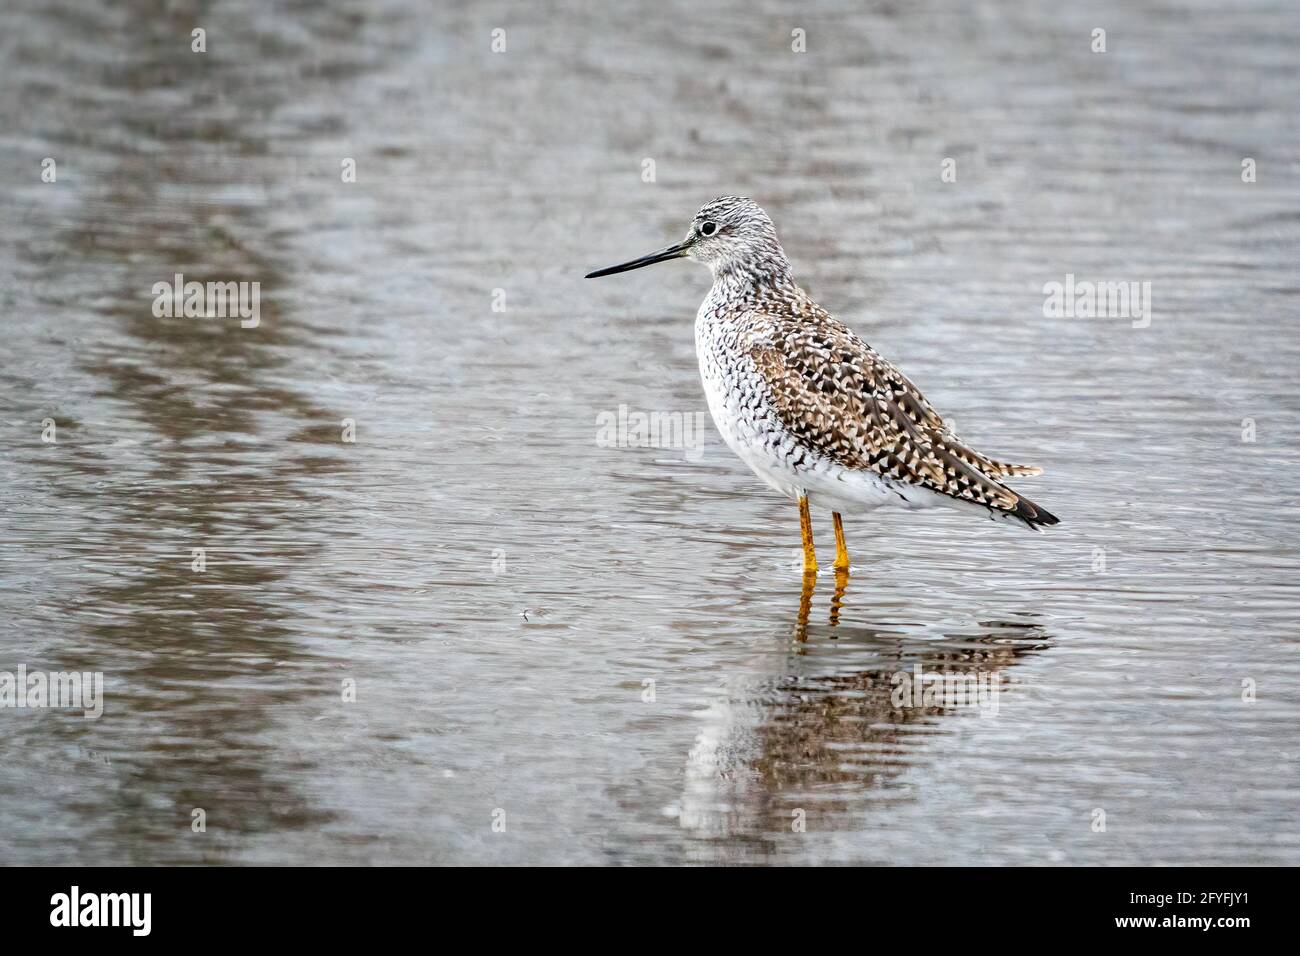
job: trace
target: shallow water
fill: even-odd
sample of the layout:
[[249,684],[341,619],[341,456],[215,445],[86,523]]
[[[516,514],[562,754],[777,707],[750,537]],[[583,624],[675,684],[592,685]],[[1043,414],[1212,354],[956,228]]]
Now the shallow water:
[[[309,4],[68,4],[17,0],[0,13],[0,213],[0,456],[0,669],[102,671],[105,714],[0,709],[0,860],[6,863],[1298,863],[1297,362],[1300,26],[1288,4],[1068,7],[828,4],[798,17],[770,2],[715,8],[669,1],[618,14],[596,4],[482,5],[457,13],[399,0],[344,13]],[[943,511],[850,519],[855,571],[842,598],[824,572],[801,625],[797,517],[723,448],[710,422],[692,447],[608,447],[598,423],[618,411],[705,414],[690,326],[708,276],[685,262],[587,283],[581,274],[676,240],[702,201],[732,191],[754,196],[772,213],[804,285],[902,367],[977,448],[1047,469],[1021,485],[1064,521],[1041,536]],[[151,286],[173,277],[260,282],[260,324],[153,316]],[[1151,320],[1044,318],[1043,285],[1066,278],[1151,282]],[[997,681],[994,708],[893,706],[894,675],[916,667]],[[190,52],[192,27],[207,30],[207,53]],[[1108,53],[1089,50],[1095,26],[1107,29]],[[45,156],[57,160],[57,183],[39,180]],[[356,159],[357,182],[341,182],[342,158]],[[942,159],[956,160],[957,182],[940,182]]]

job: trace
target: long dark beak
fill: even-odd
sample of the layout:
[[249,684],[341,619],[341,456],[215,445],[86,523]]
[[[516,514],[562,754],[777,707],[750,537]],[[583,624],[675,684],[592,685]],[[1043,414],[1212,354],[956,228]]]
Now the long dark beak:
[[621,264],[594,271],[586,275],[585,278],[595,278],[628,271],[687,255],[690,245],[689,241],[684,241],[659,251]]

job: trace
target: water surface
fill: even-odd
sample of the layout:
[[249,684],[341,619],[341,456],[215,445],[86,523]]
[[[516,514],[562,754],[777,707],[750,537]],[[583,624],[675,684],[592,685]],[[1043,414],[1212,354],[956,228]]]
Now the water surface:
[[[311,3],[15,3],[0,13],[0,471],[0,668],[102,671],[105,716],[0,709],[0,862],[13,863],[840,863],[1298,864],[1297,427],[1300,27],[1288,3],[1066,6],[828,3],[795,15],[782,4],[488,4],[457,11],[401,0],[329,10]],[[751,194],[772,213],[803,284],[905,370],[980,450],[1047,468],[1024,486],[1064,521],[1040,536],[946,512],[888,513],[847,522],[856,569],[842,597],[825,573],[802,615],[796,514],[735,461],[708,424],[701,448],[611,447],[597,439],[602,413],[704,413],[690,327],[708,275],[684,262],[587,283],[581,274],[675,241],[700,203],[721,193]],[[174,276],[261,283],[261,322],[154,317],[151,287]],[[1152,320],[1044,318],[1044,282],[1150,281]],[[893,706],[893,675],[916,668],[998,680],[997,710]],[[40,182],[42,158],[57,160],[57,183]],[[190,51],[194,27],[206,29],[207,53]]]

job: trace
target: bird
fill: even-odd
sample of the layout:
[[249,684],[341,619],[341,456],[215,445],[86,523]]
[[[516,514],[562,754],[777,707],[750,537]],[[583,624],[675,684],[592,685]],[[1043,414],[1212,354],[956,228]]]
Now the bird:
[[651,254],[586,274],[586,279],[612,275],[679,258],[690,258],[708,267],[714,281],[695,318],[695,340],[700,372],[711,416],[728,447],[771,488],[798,503],[805,578],[818,572],[809,506],[832,511],[836,543],[835,572],[847,574],[851,564],[841,518],[891,506],[912,509],[947,506],[1036,530],[1059,523],[1057,517],[1008,486],[1005,479],[1042,474],[1037,466],[1012,464],[978,453],[957,435],[898,367],[883,358],[854,331],[819,305],[797,283],[770,216],[748,197],[723,196],[702,205],[683,240]]

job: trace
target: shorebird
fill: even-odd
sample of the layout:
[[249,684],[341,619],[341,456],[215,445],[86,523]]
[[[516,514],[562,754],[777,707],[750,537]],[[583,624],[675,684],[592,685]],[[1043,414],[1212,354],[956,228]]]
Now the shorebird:
[[697,356],[711,416],[726,443],[766,484],[798,503],[805,577],[817,570],[809,506],[832,511],[836,543],[835,571],[847,573],[850,564],[841,517],[891,505],[915,509],[946,505],[1036,529],[1057,524],[1059,519],[1004,484],[1005,477],[1041,475],[1041,468],[1005,463],[974,451],[953,432],[910,380],[797,285],[770,217],[750,198],[725,196],[705,204],[695,216],[684,240],[660,251],[586,275],[592,279],[687,256],[709,267],[714,282],[698,311],[695,328]]

